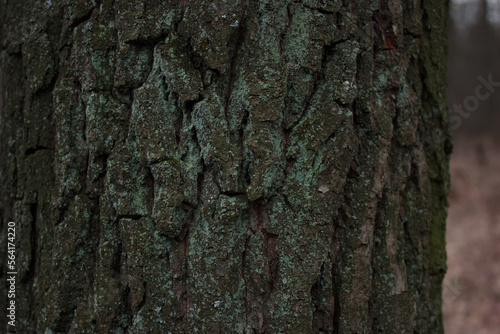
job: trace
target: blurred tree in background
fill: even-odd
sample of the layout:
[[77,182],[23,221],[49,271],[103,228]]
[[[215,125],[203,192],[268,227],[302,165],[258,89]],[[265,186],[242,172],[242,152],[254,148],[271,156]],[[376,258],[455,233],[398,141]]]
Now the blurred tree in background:
[[[468,96],[475,96],[477,86],[481,84],[477,77],[483,77],[486,81],[491,74],[493,82],[500,82],[500,66],[496,65],[500,57],[500,36],[499,32],[500,18],[500,6],[498,1],[478,0],[480,1],[454,1],[451,5],[448,63],[448,98],[451,115],[457,115],[457,105],[463,105]],[[493,132],[497,129],[500,122],[498,111],[500,104],[500,94],[496,91],[491,92],[488,98],[480,100],[477,108],[469,107],[470,112],[465,109],[465,114],[469,116],[458,115],[461,119],[460,123],[452,124],[452,128],[459,133],[477,134],[487,132]],[[484,87],[482,93],[488,92]],[[500,86],[494,88],[500,91]]]

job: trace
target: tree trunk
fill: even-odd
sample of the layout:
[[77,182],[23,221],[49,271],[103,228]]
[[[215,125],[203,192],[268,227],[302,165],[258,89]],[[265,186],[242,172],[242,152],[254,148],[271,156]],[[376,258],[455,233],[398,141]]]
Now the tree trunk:
[[[448,157],[451,150],[445,101],[447,1],[423,0],[342,1],[338,0],[143,1],[109,0],[2,1],[2,62],[1,161],[2,237],[5,242],[8,221],[16,222],[16,326],[7,329],[19,333],[442,333],[441,286],[446,266],[444,238],[448,187]],[[6,243],[2,243],[2,282],[6,279]],[[5,329],[7,318],[2,315],[0,325]]]

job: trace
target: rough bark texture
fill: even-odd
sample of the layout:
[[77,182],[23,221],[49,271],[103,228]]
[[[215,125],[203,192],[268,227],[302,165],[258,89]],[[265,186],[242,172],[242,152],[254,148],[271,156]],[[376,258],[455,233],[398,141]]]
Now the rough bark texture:
[[[440,296],[446,258],[444,240],[450,146],[445,101],[445,68],[447,7],[446,0],[404,0],[356,1],[327,0],[191,1],[63,0],[1,1],[2,28],[1,209],[3,239],[8,219],[16,221],[18,229],[18,258],[17,333],[442,333]],[[6,246],[1,249],[4,262]]]

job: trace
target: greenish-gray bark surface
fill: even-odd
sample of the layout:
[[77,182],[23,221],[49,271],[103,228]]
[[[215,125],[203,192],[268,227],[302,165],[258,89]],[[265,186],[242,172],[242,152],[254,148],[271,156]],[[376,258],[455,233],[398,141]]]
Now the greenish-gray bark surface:
[[[446,266],[444,238],[448,187],[448,157],[451,150],[445,101],[445,69],[447,9],[446,0],[417,0],[343,1],[339,0],[213,1],[42,0],[18,1],[1,0],[1,46],[2,92],[0,160],[2,238],[5,242],[7,221],[17,222],[17,262],[16,327],[8,327],[11,332],[28,333],[442,333],[441,285]],[[2,241],[1,280],[6,281],[6,247]],[[0,328],[7,328],[3,314]]]

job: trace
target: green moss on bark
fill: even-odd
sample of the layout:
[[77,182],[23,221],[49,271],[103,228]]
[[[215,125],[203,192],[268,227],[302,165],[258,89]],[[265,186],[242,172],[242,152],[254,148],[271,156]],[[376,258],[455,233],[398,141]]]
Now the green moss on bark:
[[[445,101],[446,2],[437,0],[410,2],[387,0],[371,3],[331,1],[153,1],[141,3],[79,1],[73,2],[28,2],[22,7],[13,2],[2,4],[2,63],[1,182],[7,186],[0,193],[6,207],[1,219],[19,222],[19,330],[28,333],[345,333],[442,332],[440,296],[446,258],[444,240],[450,149]],[[445,140],[435,141],[436,129],[444,133]]]

